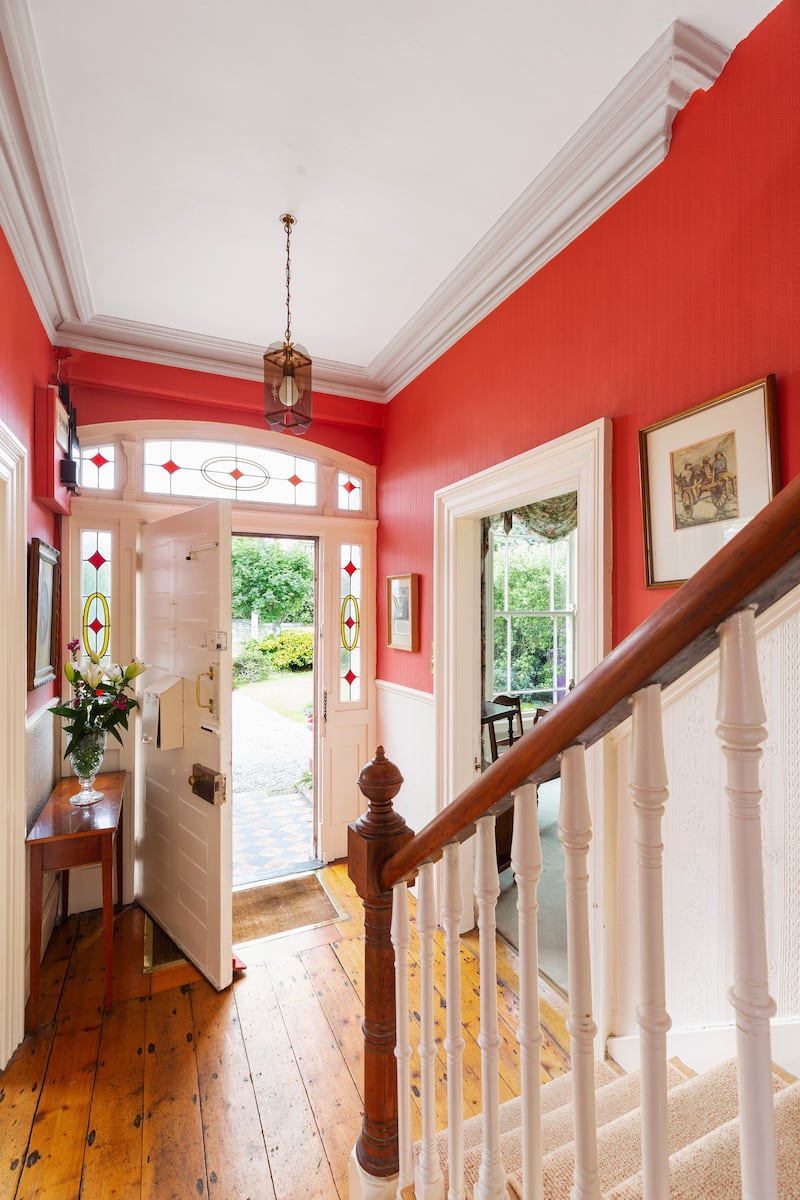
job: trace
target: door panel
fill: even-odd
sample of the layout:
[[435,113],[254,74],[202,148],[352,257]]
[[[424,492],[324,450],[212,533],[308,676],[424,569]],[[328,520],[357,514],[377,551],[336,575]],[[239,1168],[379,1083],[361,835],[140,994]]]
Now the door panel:
[[[231,807],[228,794],[231,769],[230,727],[231,669],[230,505],[221,501],[146,525],[141,530],[140,608],[139,637],[140,654],[154,669],[147,675],[149,688],[167,676],[182,680],[183,745],[175,749],[160,749],[156,733],[149,733],[142,754],[144,771],[143,826],[137,833],[139,898],[144,907],[218,989],[231,982]],[[191,789],[195,763],[223,776],[228,786],[212,804]]]

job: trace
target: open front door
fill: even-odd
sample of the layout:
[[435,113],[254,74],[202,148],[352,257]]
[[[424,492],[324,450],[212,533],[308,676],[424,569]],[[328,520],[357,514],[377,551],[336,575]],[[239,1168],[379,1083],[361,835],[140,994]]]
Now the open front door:
[[142,762],[144,785],[137,807],[140,817],[136,840],[138,900],[217,989],[225,988],[232,980],[231,881],[231,516],[228,502],[216,502],[143,526],[141,541],[139,653],[151,667],[144,692]]

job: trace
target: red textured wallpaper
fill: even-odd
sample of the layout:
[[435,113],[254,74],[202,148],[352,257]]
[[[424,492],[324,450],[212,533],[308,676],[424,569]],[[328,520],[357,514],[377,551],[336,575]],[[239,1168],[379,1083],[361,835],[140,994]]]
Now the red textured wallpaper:
[[[670,154],[660,167],[393,400],[388,409],[379,479],[379,577],[407,571],[420,572],[420,652],[412,655],[379,647],[378,677],[431,692],[433,491],[604,415],[613,419],[613,642],[619,642],[670,594],[645,588],[637,437],[640,428],[773,372],[777,381],[781,473],[784,481],[800,471],[800,306],[800,2],[786,0],[735,51],[712,90],[694,95],[674,124]],[[379,629],[384,628],[383,589],[379,586]]]
[[[29,451],[28,478],[28,542],[35,535],[60,549],[60,523],[54,514],[33,499],[33,485],[32,456],[37,452],[34,443],[34,390],[47,384],[52,379],[53,357],[50,343],[18,270],[5,236],[0,230],[0,386],[0,418]],[[58,691],[55,685],[46,685],[28,694],[28,708],[31,713],[51,702]]]

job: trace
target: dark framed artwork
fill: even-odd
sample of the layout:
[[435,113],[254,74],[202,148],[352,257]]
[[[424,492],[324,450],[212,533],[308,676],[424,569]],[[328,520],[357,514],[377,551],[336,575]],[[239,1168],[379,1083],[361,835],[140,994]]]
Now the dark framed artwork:
[[408,651],[416,651],[418,647],[418,574],[412,573],[387,577],[387,643],[390,648]]
[[55,680],[58,655],[58,610],[60,573],[59,552],[39,538],[33,538],[29,550],[28,605],[28,658],[27,681],[28,691]]
[[648,587],[678,586],[689,578],[771,500],[778,488],[774,376],[769,376],[643,429],[639,434],[640,467],[643,510],[646,583]]

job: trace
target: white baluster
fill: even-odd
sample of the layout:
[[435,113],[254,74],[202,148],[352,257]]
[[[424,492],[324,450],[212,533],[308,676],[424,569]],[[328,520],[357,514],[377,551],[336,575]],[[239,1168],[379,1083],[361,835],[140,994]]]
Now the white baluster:
[[477,852],[475,890],[478,906],[480,970],[480,1031],[478,1040],[481,1051],[483,1142],[478,1180],[473,1193],[475,1200],[507,1200],[506,1177],[500,1153],[499,1116],[498,1054],[500,1042],[498,1030],[496,952],[496,906],[499,890],[495,840],[495,816],[487,815],[477,822]]
[[639,898],[640,1001],[637,1010],[640,1035],[643,1194],[646,1200],[669,1200],[668,1170],[667,1069],[666,1035],[671,1023],[666,1009],[663,913],[663,861],[662,822],[668,791],[662,732],[660,686],[653,685],[638,692],[633,698],[633,723],[630,792],[637,815],[637,849]]
[[436,1060],[434,1013],[434,978],[433,974],[434,938],[437,927],[437,914],[433,863],[426,863],[419,870],[416,922],[420,947],[420,1035],[419,1050],[421,1073],[422,1134],[415,1181],[415,1200],[443,1200],[444,1186],[436,1150],[435,1070]]
[[522,1166],[523,1200],[543,1200],[542,1166],[540,1052],[543,1039],[541,1030],[538,985],[538,964],[537,889],[542,870],[542,855],[538,821],[537,788],[527,783],[516,792],[515,799],[511,860],[518,891],[519,963],[520,985],[520,1016],[517,1036],[521,1055],[522,1113]]
[[561,796],[559,814],[559,831],[564,848],[566,893],[569,1000],[568,1030],[570,1034],[573,1089],[575,1160],[572,1200],[601,1200],[597,1163],[596,1113],[594,1065],[594,1039],[597,1031],[592,1015],[587,858],[591,834],[591,821],[586,788],[584,746],[572,746],[562,755]]
[[407,886],[404,882],[394,886],[391,928],[391,937],[395,958],[396,1036],[395,1056],[397,1060],[399,1173],[396,1196],[401,1197],[403,1188],[413,1183],[414,1179],[411,1125],[411,1094],[410,1071],[411,1048],[409,1030],[408,974],[408,952],[410,941]]
[[728,994],[736,1013],[742,1193],[745,1200],[774,1200],[777,1196],[775,1135],[771,1074],[770,1021],[777,1008],[769,995],[760,810],[761,792],[759,777],[762,742],[768,737],[758,671],[753,610],[747,609],[734,615],[721,625],[720,692],[717,713],[718,731],[726,764],[733,912],[734,958],[734,982]]
[[463,899],[460,868],[461,848],[457,842],[444,846],[442,922],[445,935],[446,959],[446,1036],[444,1044],[447,1056],[448,1134],[448,1200],[464,1200],[463,1097],[463,1056],[464,1044],[461,1021],[461,984],[460,925],[463,909]]

